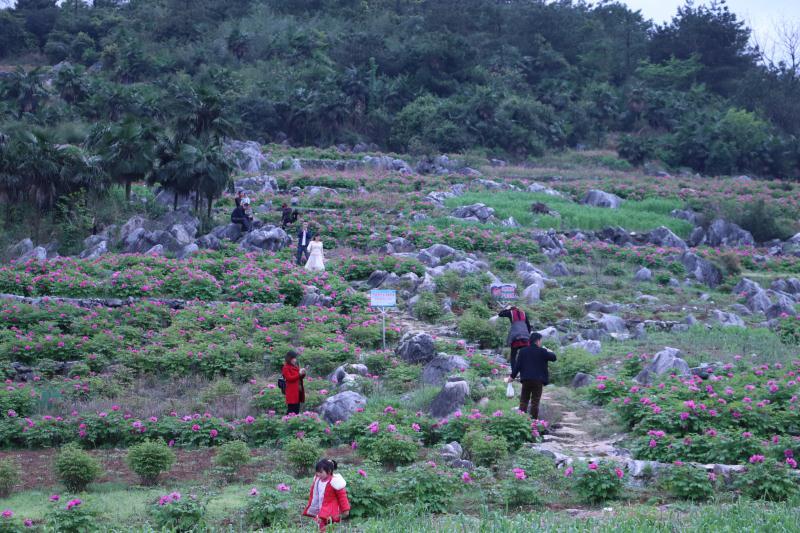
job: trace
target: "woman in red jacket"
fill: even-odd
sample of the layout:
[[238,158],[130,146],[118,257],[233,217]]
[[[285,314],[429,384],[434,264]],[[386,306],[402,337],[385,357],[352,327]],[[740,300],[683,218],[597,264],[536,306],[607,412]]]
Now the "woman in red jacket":
[[349,515],[350,505],[345,488],[346,483],[343,477],[339,474],[334,473],[337,467],[336,461],[329,459],[322,459],[316,465],[316,475],[312,484],[308,504],[302,515],[313,518],[319,525],[320,531],[324,532],[328,524],[339,521]]
[[303,380],[306,374],[306,369],[299,368],[296,351],[291,350],[285,355],[285,363],[282,369],[282,375],[286,382],[285,395],[285,401],[287,405],[287,414],[293,413],[298,415],[300,411],[300,404],[305,402],[305,398]]

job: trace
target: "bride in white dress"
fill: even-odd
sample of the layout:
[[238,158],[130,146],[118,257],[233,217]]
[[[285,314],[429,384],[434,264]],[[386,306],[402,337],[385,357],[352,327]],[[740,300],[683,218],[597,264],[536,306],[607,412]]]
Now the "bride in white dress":
[[309,257],[305,265],[305,269],[313,271],[324,271],[325,269],[323,250],[323,244],[318,235],[313,237],[312,242],[308,245],[309,253]]

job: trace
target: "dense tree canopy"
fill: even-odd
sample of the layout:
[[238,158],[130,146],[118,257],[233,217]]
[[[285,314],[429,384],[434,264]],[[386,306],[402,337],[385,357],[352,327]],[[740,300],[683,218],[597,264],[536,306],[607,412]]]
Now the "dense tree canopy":
[[[620,153],[635,163],[653,159],[710,173],[748,172],[781,177],[799,176],[800,86],[796,72],[782,64],[765,64],[750,43],[750,30],[721,2],[682,6],[670,22],[656,26],[623,4],[605,0],[593,5],[579,0],[190,0],[71,1],[19,0],[14,8],[0,12],[0,54],[5,64],[52,64],[56,69],[19,70],[3,76],[0,106],[0,131],[48,130],[55,142],[76,143],[100,122],[104,132],[133,133],[126,124],[138,121],[178,143],[197,147],[201,154],[228,136],[326,146],[335,143],[373,142],[386,149],[416,153],[477,150],[520,160],[565,147],[619,145]],[[116,181],[130,183],[132,173],[114,176]],[[115,146],[107,139],[96,146],[108,151]],[[120,163],[103,162],[102,168],[113,169]]]

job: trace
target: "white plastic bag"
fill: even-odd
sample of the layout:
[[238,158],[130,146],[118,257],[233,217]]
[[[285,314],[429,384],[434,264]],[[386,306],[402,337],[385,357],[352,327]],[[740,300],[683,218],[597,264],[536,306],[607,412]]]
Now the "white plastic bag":
[[515,391],[512,383],[510,381],[507,386],[506,393],[507,398],[513,398],[515,395]]

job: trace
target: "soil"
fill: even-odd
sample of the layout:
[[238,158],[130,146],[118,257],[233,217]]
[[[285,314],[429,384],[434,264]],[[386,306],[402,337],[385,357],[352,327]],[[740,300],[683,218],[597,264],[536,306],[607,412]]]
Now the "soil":
[[[54,449],[38,450],[0,451],[0,459],[13,458],[20,470],[20,481],[15,487],[15,491],[30,490],[40,490],[57,487],[59,483],[53,470],[53,463],[58,450]],[[175,449],[176,461],[168,473],[164,474],[159,478],[159,482],[165,484],[199,481],[208,482],[211,476],[217,477],[217,474],[208,474],[213,467],[212,460],[216,452],[212,447],[193,450]],[[96,482],[101,483],[124,483],[130,485],[139,485],[139,478],[128,467],[125,460],[127,450],[115,449],[93,450],[88,452],[100,460],[105,474]],[[283,467],[279,457],[274,450],[266,449],[252,449],[253,461],[240,469],[235,479],[237,483],[249,484],[257,481],[259,475]],[[338,448],[327,451],[328,456],[349,464],[361,464],[349,449]]]

